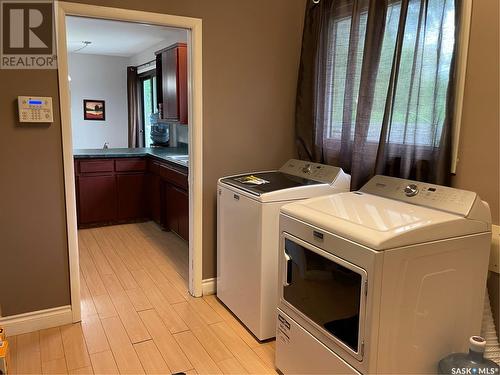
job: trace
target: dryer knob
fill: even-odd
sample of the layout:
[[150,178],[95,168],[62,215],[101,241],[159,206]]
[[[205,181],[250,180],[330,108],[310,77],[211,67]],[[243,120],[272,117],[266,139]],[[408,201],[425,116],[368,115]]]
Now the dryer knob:
[[412,197],[418,194],[419,190],[417,185],[415,184],[410,184],[405,187],[404,191],[407,197]]
[[302,168],[302,172],[305,173],[311,173],[311,166],[310,164],[307,164]]

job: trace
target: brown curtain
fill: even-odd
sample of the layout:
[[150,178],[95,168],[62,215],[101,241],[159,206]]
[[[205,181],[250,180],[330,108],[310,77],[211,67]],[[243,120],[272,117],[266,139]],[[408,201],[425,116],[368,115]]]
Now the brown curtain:
[[140,121],[141,106],[140,95],[139,80],[137,72],[137,68],[133,66],[129,66],[127,69],[127,87],[128,109],[128,146],[132,148],[142,147],[142,139],[140,131],[141,128]]
[[299,158],[336,165],[352,174],[351,189],[357,189],[376,173],[442,184],[449,184],[451,156],[451,131],[453,116],[455,51],[459,25],[459,0],[320,0],[319,4],[307,0],[296,104],[296,135]]

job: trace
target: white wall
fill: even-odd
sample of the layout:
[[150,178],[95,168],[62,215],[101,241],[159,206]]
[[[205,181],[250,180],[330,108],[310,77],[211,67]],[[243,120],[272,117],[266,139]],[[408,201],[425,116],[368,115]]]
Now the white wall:
[[[155,52],[178,42],[187,43],[188,31],[180,29],[172,32],[170,37],[165,39],[161,42],[152,46],[137,54],[129,58],[129,65],[136,66],[146,63],[155,59]],[[154,68],[154,64],[152,67]]]
[[[127,85],[127,76],[126,69],[129,64],[129,58],[121,57],[70,53],[68,62],[69,66],[71,101],[71,116],[73,136],[73,149],[86,148],[102,148],[104,142],[108,142],[110,148],[128,147]],[[83,120],[83,99],[92,99],[105,100],[105,121]]]

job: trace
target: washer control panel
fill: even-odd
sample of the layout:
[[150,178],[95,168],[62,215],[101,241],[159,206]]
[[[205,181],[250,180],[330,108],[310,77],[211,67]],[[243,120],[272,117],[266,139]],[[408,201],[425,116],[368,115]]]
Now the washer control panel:
[[380,196],[405,202],[449,212],[464,216],[468,215],[477,198],[477,194],[473,192],[449,187],[414,181],[379,175],[375,176],[362,187],[360,191],[366,193]]
[[53,123],[53,116],[52,97],[19,96],[18,99],[19,122],[24,123]]
[[328,165],[300,160],[294,159],[290,159],[284,166],[280,168],[280,172],[308,179],[322,182],[330,184],[334,182],[341,170],[340,168]]
[[408,184],[404,189],[404,191],[407,197],[411,197],[417,195],[419,191],[418,186],[415,184]]

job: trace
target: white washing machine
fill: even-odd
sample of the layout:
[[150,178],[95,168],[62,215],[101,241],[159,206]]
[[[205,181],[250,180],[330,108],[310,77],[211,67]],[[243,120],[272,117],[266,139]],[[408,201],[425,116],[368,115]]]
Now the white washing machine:
[[350,177],[337,167],[291,159],[278,171],[261,172],[221,178],[218,182],[217,254],[217,296],[247,327],[261,341],[275,336],[275,310],[277,305],[278,261],[277,249],[279,244],[279,208],[284,204],[301,199],[349,190]]
[[281,208],[280,223],[281,240],[279,250],[280,274],[277,322],[276,365],[283,374],[436,373],[438,361],[449,353],[466,351],[467,338],[480,332],[491,238],[491,219],[489,207],[476,193],[435,185],[376,175],[359,191],[314,198],[286,205]]

